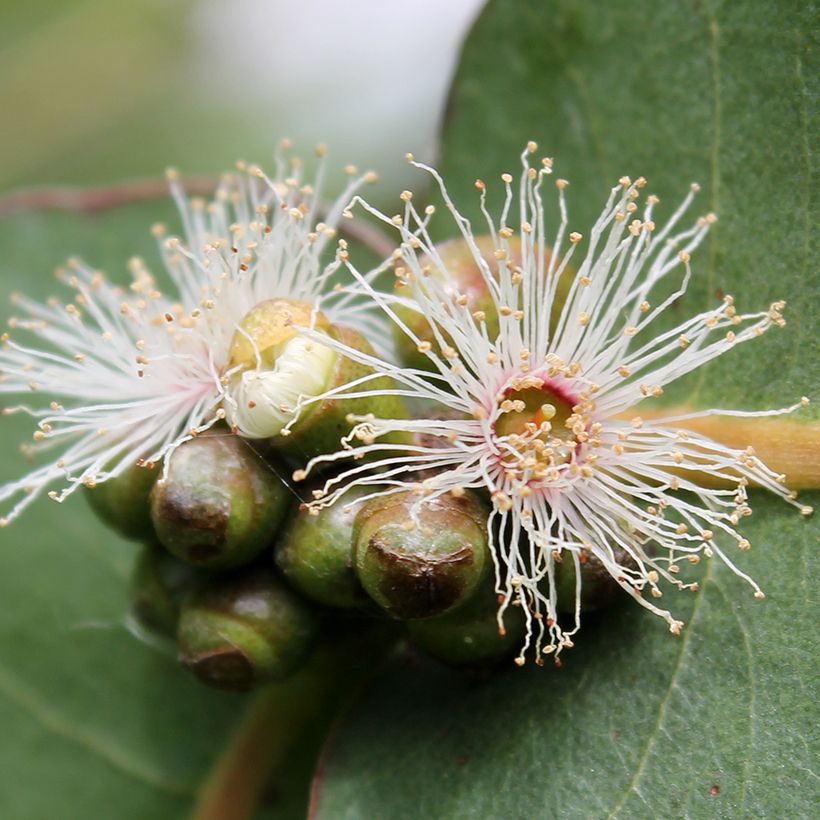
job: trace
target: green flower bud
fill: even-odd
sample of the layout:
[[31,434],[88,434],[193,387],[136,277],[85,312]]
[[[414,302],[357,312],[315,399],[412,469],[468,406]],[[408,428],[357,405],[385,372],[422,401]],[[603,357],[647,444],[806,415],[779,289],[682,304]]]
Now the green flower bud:
[[195,438],[181,445],[170,458],[165,477],[156,482],[151,494],[151,515],[159,541],[173,554],[194,565],[205,567],[232,567],[247,563],[274,541],[290,501],[289,491],[275,470],[257,454],[246,440],[221,432]]
[[155,543],[143,546],[134,566],[131,579],[131,611],[141,626],[167,637],[173,637],[176,633],[182,599],[202,580],[202,576],[188,564],[177,559]]
[[[589,612],[609,606],[621,594],[621,588],[600,560],[591,554],[584,553],[579,556],[581,563],[581,592],[580,603],[582,612]],[[557,603],[556,607],[559,612],[571,613],[575,611],[576,603],[576,573],[575,562],[570,553],[564,553],[560,562],[556,561],[555,568]],[[621,566],[629,566],[632,562],[625,550],[615,549],[615,561]]]
[[352,532],[354,519],[361,505],[355,498],[373,489],[357,488],[346,495],[345,501],[323,509],[314,515],[302,514],[293,517],[276,546],[275,559],[278,566],[291,584],[306,596],[325,605],[344,608],[360,608],[372,605],[372,601],[364,591],[353,567],[353,549]]
[[491,663],[519,652],[525,636],[526,626],[524,617],[520,607],[512,606],[507,609],[503,618],[503,632],[499,629],[497,596],[488,578],[465,604],[454,611],[435,618],[407,622],[408,632],[412,643],[444,663],[456,666],[467,666]]
[[413,493],[399,493],[365,503],[357,515],[354,527],[354,556],[357,573],[366,592],[391,616],[402,619],[427,618],[447,612],[468,600],[478,586],[489,564],[486,522],[487,514],[475,497],[467,494],[459,498],[447,496],[427,502],[420,508],[416,521],[411,516],[410,509],[418,499]]
[[[495,303],[487,288],[485,280],[470,247],[463,238],[447,240],[435,247],[442,265],[425,255],[418,261],[423,266],[430,266],[431,270],[429,275],[442,277],[453,283],[460,294],[467,297],[470,311],[478,316],[483,315],[489,339],[495,339],[499,331],[499,320]],[[395,324],[394,334],[398,356],[404,365],[421,369],[433,369],[428,357],[416,347],[402,330]],[[435,352],[438,347],[435,337],[424,314],[404,306],[397,306],[396,311],[401,319],[418,338],[431,343]],[[556,328],[574,275],[567,267],[559,280],[550,315],[551,332]],[[495,254],[498,248],[490,235],[475,236],[475,243],[481,256],[493,272],[497,272],[500,261]],[[520,236],[513,236],[506,240],[508,250],[504,260],[514,267],[522,265]],[[397,281],[398,294],[409,296],[409,287],[402,285],[400,277]],[[546,268],[551,262],[548,254],[544,263]]]
[[319,614],[281,581],[272,570],[250,566],[238,572],[217,576],[187,599],[182,606],[177,634],[180,661],[205,683],[223,689],[245,691],[265,682],[283,679],[298,669],[307,658],[319,631]]
[[123,537],[135,540],[149,538],[153,536],[149,502],[149,495],[154,484],[160,473],[159,466],[146,467],[134,465],[116,477],[85,489],[90,506],[102,521]]
[[[349,433],[352,425],[348,416],[371,413],[380,418],[406,419],[408,414],[401,397],[390,393],[390,388],[395,386],[391,378],[381,377],[368,382],[363,389],[372,390],[385,389],[384,395],[347,399],[341,395],[307,406],[287,437],[279,436],[270,441],[275,447],[301,465],[308,459],[316,455],[338,451],[341,438]],[[342,355],[337,355],[324,389],[333,390],[371,373],[371,368]],[[352,329],[344,327],[332,327],[329,332],[342,343],[352,348],[370,354],[374,353],[372,347],[362,335]],[[380,438],[382,443],[396,443],[408,441],[410,437],[397,432]]]
[[[331,325],[325,316],[307,303],[286,299],[274,299],[261,302],[246,314],[232,340],[229,366],[233,373],[226,410],[228,422],[245,437],[267,439],[284,453],[302,463],[310,457],[337,449],[341,438],[349,432],[348,414],[375,413],[383,417],[407,418],[402,399],[394,395],[365,399],[348,399],[338,396],[305,406],[294,423],[293,414],[300,400],[325,394],[369,373],[371,369],[344,356],[315,337],[309,338],[298,329],[312,327],[314,331],[368,354],[374,352],[365,338],[351,329]],[[368,383],[368,389],[390,388],[391,379],[381,378]]]

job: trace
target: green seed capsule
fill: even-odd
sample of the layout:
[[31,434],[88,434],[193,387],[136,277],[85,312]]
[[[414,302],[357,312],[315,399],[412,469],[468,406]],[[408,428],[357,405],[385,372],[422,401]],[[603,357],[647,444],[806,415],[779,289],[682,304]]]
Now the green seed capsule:
[[[599,559],[593,555],[583,554],[581,566],[581,594],[580,603],[582,612],[589,612],[609,606],[621,593],[621,588]],[[576,601],[576,575],[575,562],[569,553],[565,553],[560,561],[555,564],[557,602],[557,611],[570,613],[575,611]],[[629,565],[630,560],[625,551],[619,549],[615,551],[615,561],[622,566]]]
[[152,537],[153,531],[150,512],[149,495],[160,473],[160,469],[157,465],[150,468],[134,465],[118,476],[101,483],[91,488],[86,488],[86,496],[91,507],[101,520],[124,538],[139,540]]
[[158,545],[148,544],[143,547],[134,566],[131,581],[131,611],[141,626],[167,637],[173,637],[176,633],[182,599],[202,580],[202,576],[188,564],[179,560]]
[[391,616],[402,619],[428,618],[452,610],[469,599],[478,586],[489,563],[486,523],[486,512],[474,496],[468,495],[458,498],[447,496],[426,503],[419,511],[417,522],[412,519],[410,509],[418,499],[412,493],[400,493],[366,503],[358,513],[354,527],[354,556],[357,573],[366,592]]
[[[468,299],[466,304],[479,325],[484,321],[489,339],[495,339],[499,331],[499,318],[494,300],[490,294],[483,274],[476,262],[472,250],[464,239],[451,239],[436,246],[436,254],[441,263],[425,255],[420,261],[421,266],[430,266],[430,275],[445,278],[454,284],[459,294]],[[522,265],[520,236],[512,236],[507,241],[507,253],[500,261],[495,253],[500,249],[489,235],[475,236],[475,243],[481,256],[497,279],[497,272],[500,264],[507,263],[513,267]],[[429,370],[434,368],[427,355],[417,347],[398,326],[394,324],[394,335],[398,356],[405,366]],[[433,353],[439,353],[436,339],[424,314],[404,306],[397,306],[396,310],[400,318],[422,342],[431,342]],[[551,330],[555,329],[572,281],[572,275],[567,267],[559,280],[551,310]],[[400,284],[397,292],[405,297],[411,295],[409,287]],[[550,257],[548,252],[544,261],[545,271],[550,267]]]
[[219,568],[237,566],[248,562],[274,541],[290,501],[290,493],[276,471],[259,456],[248,443],[241,438],[220,432],[195,438],[180,446],[171,456],[165,477],[157,482],[151,493],[151,514],[157,536],[163,545],[176,556],[196,566]]
[[217,576],[186,600],[182,607],[177,634],[180,661],[205,683],[223,689],[245,691],[265,682],[283,679],[298,669],[307,658],[319,631],[319,614],[289,588],[268,568],[250,567],[238,572]]
[[500,631],[497,617],[498,605],[497,596],[488,578],[468,602],[454,611],[439,617],[416,621],[410,621],[407,625],[410,638],[415,645],[442,662],[456,666],[465,666],[487,664],[510,656],[520,651],[526,631],[525,620],[519,607],[512,606],[507,609],[503,618],[503,632]]
[[354,519],[362,504],[355,499],[370,490],[350,491],[344,501],[319,511],[317,515],[300,514],[293,517],[276,546],[275,559],[278,566],[291,584],[306,596],[328,606],[359,609],[373,604],[363,589],[353,566],[353,552],[352,531]]

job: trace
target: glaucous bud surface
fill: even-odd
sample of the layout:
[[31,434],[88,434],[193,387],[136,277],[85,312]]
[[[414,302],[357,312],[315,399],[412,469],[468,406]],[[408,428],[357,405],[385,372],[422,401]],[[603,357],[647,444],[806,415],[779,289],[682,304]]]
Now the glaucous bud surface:
[[285,584],[271,569],[254,566],[235,572],[215,576],[185,601],[182,607],[177,634],[180,662],[205,683],[220,688],[239,691],[247,690],[265,682],[282,679],[290,675],[307,659],[319,629],[320,613]]
[[275,468],[260,457],[247,441],[223,431],[200,436],[181,445],[170,458],[165,477],[156,482],[151,494],[151,514],[157,537],[171,553],[196,566],[212,568],[234,567],[248,562],[274,542],[290,503],[291,495]]
[[357,573],[364,589],[390,616],[401,619],[427,618],[452,610],[469,599],[480,583],[490,560],[487,539],[486,512],[477,498],[467,494],[458,498],[449,495],[424,503],[414,520],[410,509],[419,498],[411,492],[398,494],[366,502],[357,515],[354,528],[354,554]]

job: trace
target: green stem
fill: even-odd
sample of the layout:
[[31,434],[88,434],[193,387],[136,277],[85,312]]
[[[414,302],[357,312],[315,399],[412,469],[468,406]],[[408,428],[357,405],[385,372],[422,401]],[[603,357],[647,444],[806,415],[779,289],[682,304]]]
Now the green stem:
[[328,643],[318,649],[307,666],[285,681],[267,686],[255,696],[234,735],[199,790],[191,820],[251,820],[259,810],[272,777],[288,759],[289,753],[305,735],[317,735],[317,743],[338,713],[350,701],[379,666],[373,663],[374,656],[384,656],[392,645],[383,632],[363,638],[359,635]]
[[[741,449],[752,446],[757,456],[771,469],[786,476],[786,485],[791,489],[807,489],[820,487],[820,421],[802,422],[794,419],[774,418],[741,418],[726,416],[708,416],[672,423],[674,427],[694,431],[732,448]],[[638,411],[642,418],[663,421],[664,417],[691,412],[691,408],[667,408],[652,412]],[[706,485],[714,485],[717,481],[713,475],[704,472],[698,478]],[[636,414],[632,412],[622,416],[630,418]]]

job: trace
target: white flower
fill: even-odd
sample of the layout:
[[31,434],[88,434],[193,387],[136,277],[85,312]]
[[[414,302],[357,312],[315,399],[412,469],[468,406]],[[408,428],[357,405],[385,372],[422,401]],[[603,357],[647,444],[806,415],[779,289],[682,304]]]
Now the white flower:
[[[292,416],[291,407],[302,395],[327,387],[323,379],[338,354],[294,334],[290,324],[300,322],[320,329],[327,322],[318,304],[340,262],[325,266],[321,257],[344,207],[360,183],[376,177],[348,167],[351,183],[320,221],[314,186],[303,184],[300,161],[279,156],[272,180],[258,168],[239,165],[238,173],[224,176],[213,202],[187,201],[173,171],[169,173],[170,185],[184,224],[184,238],[167,237],[164,226],[154,226],[173,293],[163,294],[141,260],[132,259],[130,291],[109,283],[102,274],[73,259],[57,277],[74,292],[69,303],[51,300],[45,305],[20,296],[13,300],[23,315],[12,319],[0,350],[0,393],[29,395],[28,403],[5,408],[4,413],[25,412],[38,420],[33,445],[23,446],[28,455],[45,455],[45,463],[22,478],[0,488],[0,503],[15,500],[0,522],[3,527],[44,491],[60,502],[81,485],[92,486],[120,474],[135,463],[150,464],[167,457],[176,446],[225,417],[238,433],[252,438],[275,435]],[[379,325],[349,294],[333,293],[321,307],[330,319],[342,318],[378,341]],[[275,357],[267,354],[247,327],[255,309],[272,319],[275,332],[265,342],[275,346]],[[32,341],[17,341],[18,331],[24,331]]]
[[[433,372],[403,368],[346,350],[400,384],[400,394],[425,401],[431,415],[407,421],[358,416],[346,449],[314,459],[294,477],[302,478],[318,463],[368,455],[371,462],[348,468],[328,481],[312,508],[331,505],[352,486],[373,485],[372,496],[411,489],[418,493],[416,512],[431,498],[472,488],[489,491],[493,504],[489,520],[501,617],[510,602],[521,604],[529,631],[518,663],[530,645],[545,655],[569,647],[580,624],[580,566],[590,555],[600,560],[619,585],[678,633],[683,623],[654,601],[662,597],[661,579],[681,589],[698,587],[678,579],[680,564],[715,555],[751,585],[757,597],[764,597],[757,584],[734,565],[730,550],[750,547],[737,526],[750,511],[746,495],[749,483],[764,487],[799,506],[777,475],[748,451],[735,450],[683,428],[686,420],[708,415],[769,416],[799,408],[746,413],[713,410],[650,421],[626,412],[646,397],[661,395],[664,386],[783,321],[780,302],[763,312],[738,314],[731,297],[669,330],[658,329],[657,319],[685,292],[690,276],[690,257],[716,218],[710,214],[683,228],[679,226],[697,190],[696,185],[664,226],[653,223],[654,195],[638,204],[645,180],[620,179],[582,248],[583,236],[569,232],[563,180],[557,180],[560,221],[549,250],[542,204],[542,184],[553,169],[548,158],[536,170],[528,162],[536,144],[530,143],[522,156],[523,172],[516,192],[511,175],[503,175],[506,196],[499,221],[488,216],[483,182],[476,182],[498,265],[485,262],[469,222],[457,212],[438,173],[422,165],[435,179],[499,315],[500,329],[495,339],[488,334],[486,318],[455,285],[427,232],[432,207],[420,215],[406,191],[403,217],[387,217],[357,198],[370,213],[400,230],[402,243],[395,256],[397,278],[413,296],[407,301],[375,292],[361,276],[359,290],[367,292],[428,358]],[[577,580],[574,625],[561,626],[556,609],[556,562],[573,561]],[[431,324],[430,339],[418,338],[394,309],[397,302],[418,309]],[[429,446],[381,444],[378,438],[395,430],[413,431]],[[674,280],[656,305],[650,301],[659,282]],[[553,302],[565,297],[555,328],[549,327]],[[514,263],[510,245],[520,237],[520,264]],[[563,275],[570,286],[559,297],[556,290]]]

